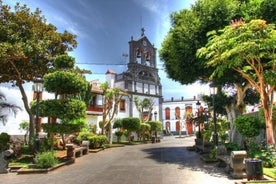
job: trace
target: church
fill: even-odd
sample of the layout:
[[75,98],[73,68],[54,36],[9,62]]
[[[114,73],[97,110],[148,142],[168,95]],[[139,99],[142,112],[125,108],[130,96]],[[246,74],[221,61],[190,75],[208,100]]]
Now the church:
[[[138,97],[139,100],[142,100],[146,98],[150,99],[154,104],[151,113],[147,112],[146,108],[144,112],[146,116],[150,116],[149,119],[153,120],[162,121],[162,87],[160,79],[158,72],[156,60],[156,52],[157,50],[144,34],[145,31],[142,27],[140,37],[137,39],[132,38],[129,42],[129,60],[127,66],[127,70],[123,72],[118,74],[114,71],[110,69],[106,71],[106,80],[109,84],[109,88],[119,88],[123,91],[129,95],[123,96],[120,102],[118,112],[116,118],[135,117],[139,117],[139,113],[135,105],[134,99]],[[93,124],[98,126],[98,124],[102,117],[103,107],[103,97],[100,88],[100,83],[97,79],[90,82],[92,86],[92,93],[95,94],[87,110],[87,121],[89,124]]]

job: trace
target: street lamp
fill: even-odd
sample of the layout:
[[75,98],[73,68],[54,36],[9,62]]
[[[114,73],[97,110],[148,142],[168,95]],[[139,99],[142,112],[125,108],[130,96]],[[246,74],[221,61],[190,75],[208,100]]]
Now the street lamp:
[[154,112],[155,122],[157,119],[157,111]]
[[39,106],[40,94],[43,90],[43,82],[44,82],[42,78],[40,77],[36,77],[34,80],[34,82],[33,89],[36,94],[36,101],[37,99],[36,106],[36,119],[35,124],[36,122],[35,143],[35,151],[38,152],[39,150]]
[[215,83],[213,82],[209,85],[210,89],[210,92],[212,96],[213,104],[213,114],[214,118],[213,116],[214,124],[214,132],[213,137],[214,143],[217,147],[218,145],[218,140],[217,127],[216,116],[215,101],[215,96],[217,93],[217,87]]

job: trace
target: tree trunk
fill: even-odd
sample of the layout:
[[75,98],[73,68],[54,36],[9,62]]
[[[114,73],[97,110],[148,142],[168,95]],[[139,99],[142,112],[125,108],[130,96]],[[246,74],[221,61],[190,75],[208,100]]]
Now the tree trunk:
[[261,89],[261,101],[263,106],[265,119],[266,125],[266,139],[268,144],[273,144],[276,149],[275,141],[275,137],[273,123],[272,115],[273,109],[273,104],[269,102],[268,96],[266,92],[264,87],[262,88]]
[[23,102],[24,104],[25,109],[29,116],[29,144],[32,149],[34,145],[34,140],[33,142],[34,136],[34,132],[35,134],[34,130],[35,126],[34,125],[34,119],[33,115],[29,106],[29,104],[27,96],[23,87],[23,84],[18,82],[17,84],[21,93]]
[[236,129],[235,125],[234,120],[239,114],[239,113],[236,107],[236,104],[232,103],[231,105],[225,107],[227,114],[228,120],[230,123],[230,132],[229,134],[230,142],[234,142],[238,144],[240,146],[242,146],[243,140],[242,136]]
[[109,144],[112,144],[113,140],[112,129],[113,125],[112,120],[109,124]]

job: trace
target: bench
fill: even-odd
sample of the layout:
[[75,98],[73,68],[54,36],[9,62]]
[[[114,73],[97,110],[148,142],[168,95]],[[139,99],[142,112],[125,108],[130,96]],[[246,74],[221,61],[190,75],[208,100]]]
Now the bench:
[[220,167],[226,167],[226,171],[229,172],[230,159],[230,155],[227,152],[227,147],[226,149],[225,145],[218,145],[216,148],[216,158],[219,162],[217,166]]
[[75,148],[74,148],[73,152],[73,156],[74,158],[82,156],[86,154],[88,154],[89,150],[88,151],[87,147],[77,147]]
[[225,167],[225,171],[230,174],[233,178],[238,179],[242,179],[244,174],[243,171],[245,168],[244,159],[245,159],[247,155],[246,151],[233,151],[232,150],[231,155],[227,155],[227,151],[224,145],[220,145],[216,147],[217,151],[217,157],[216,157],[219,162],[218,165],[220,167]]
[[82,142],[81,146],[77,146],[73,144],[66,144],[67,152],[67,157],[72,157],[74,158],[82,156],[89,153],[89,141],[82,141]]

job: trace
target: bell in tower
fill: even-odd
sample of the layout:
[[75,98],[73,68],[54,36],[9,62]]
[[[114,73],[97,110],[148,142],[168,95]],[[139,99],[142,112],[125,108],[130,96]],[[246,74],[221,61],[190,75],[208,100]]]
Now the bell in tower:
[[142,49],[141,48],[137,48],[136,52],[136,56],[137,58],[141,58]]
[[151,55],[150,51],[147,51],[146,54],[146,61],[150,61],[151,59]]

